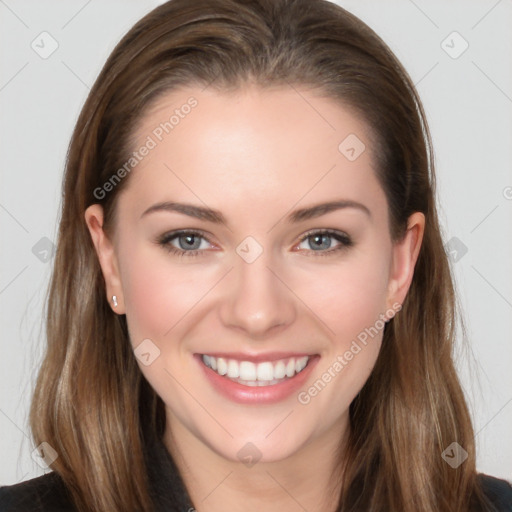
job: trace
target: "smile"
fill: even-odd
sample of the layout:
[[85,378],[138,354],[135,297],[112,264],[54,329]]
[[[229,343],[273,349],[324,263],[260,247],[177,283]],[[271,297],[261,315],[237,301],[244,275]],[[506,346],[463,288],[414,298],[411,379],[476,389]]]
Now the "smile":
[[256,354],[240,353],[234,353],[194,354],[194,358],[197,362],[202,373],[215,392],[232,401],[241,404],[253,405],[274,404],[289,399],[303,387],[310,378],[313,371],[320,358],[320,354],[313,354],[277,352]]
[[293,357],[286,358],[273,361],[264,361],[257,363],[250,361],[232,359],[203,354],[202,359],[203,364],[220,375],[245,386],[270,386],[278,384],[293,377],[304,369],[307,365],[309,360],[309,356]]

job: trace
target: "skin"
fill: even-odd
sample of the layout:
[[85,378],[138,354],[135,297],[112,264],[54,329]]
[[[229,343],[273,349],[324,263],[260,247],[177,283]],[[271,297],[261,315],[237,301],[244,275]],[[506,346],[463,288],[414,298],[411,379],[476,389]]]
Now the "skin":
[[[227,510],[306,511],[334,510],[339,495],[329,485],[338,462],[334,453],[348,432],[348,406],[367,380],[381,347],[382,330],[307,404],[300,404],[296,394],[274,405],[238,405],[218,393],[202,375],[192,354],[235,351],[251,353],[286,351],[318,354],[322,357],[302,390],[307,390],[347,350],[360,332],[371,326],[394,305],[403,303],[411,282],[424,231],[424,215],[418,212],[410,217],[406,236],[398,243],[391,243],[386,197],[375,175],[370,132],[363,122],[340,104],[301,88],[260,89],[248,85],[238,92],[223,93],[192,87],[166,94],[145,116],[136,128],[138,148],[159,124],[194,95],[199,104],[136,166],[119,197],[117,223],[110,239],[103,230],[102,206],[92,205],[84,213],[105,279],[108,300],[117,295],[116,314],[125,314],[133,347],[150,338],[161,353],[148,367],[138,362],[142,372],[166,404],[167,424],[164,442],[176,461],[198,512]],[[202,230],[199,256],[177,257],[156,242],[157,237],[177,229]],[[141,216],[154,203],[173,200],[220,210],[228,224],[218,224],[165,210]],[[344,208],[292,225],[285,216],[297,209],[337,199],[352,200],[367,206],[370,216],[357,208]],[[337,230],[350,236],[354,245],[332,252],[343,243],[327,236],[326,246],[305,234],[310,230]],[[337,148],[349,134],[355,134],[367,147],[355,161],[349,161]],[[252,236],[264,250],[254,262],[248,264],[235,250],[247,236]],[[251,468],[242,463],[236,453],[250,441],[262,455]],[[186,251],[186,240],[175,238],[168,244]]]

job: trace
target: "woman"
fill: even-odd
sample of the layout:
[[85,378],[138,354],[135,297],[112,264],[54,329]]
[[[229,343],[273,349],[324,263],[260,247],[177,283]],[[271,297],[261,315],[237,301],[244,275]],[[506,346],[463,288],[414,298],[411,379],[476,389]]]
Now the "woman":
[[114,511],[189,510],[468,511],[512,510],[512,488],[508,482],[476,473],[472,424],[451,356],[455,335],[455,298],[437,216],[430,136],[420,100],[406,71],[374,32],[344,9],[323,0],[171,0],[152,11],[134,26],[113,51],[91,91],[75,128],[68,153],[60,231],[47,312],[48,350],[38,378],[31,410],[31,427],[42,457],[54,472],[0,491],[0,511],[47,510]]

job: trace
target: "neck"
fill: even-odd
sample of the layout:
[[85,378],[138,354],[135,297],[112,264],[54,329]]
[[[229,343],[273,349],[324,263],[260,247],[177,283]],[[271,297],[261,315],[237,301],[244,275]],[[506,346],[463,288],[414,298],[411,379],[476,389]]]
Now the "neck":
[[164,436],[164,443],[177,465],[190,497],[197,512],[224,512],[228,510],[279,512],[297,510],[332,512],[337,511],[341,477],[340,471],[341,459],[340,447],[345,440],[348,433],[348,416],[343,419],[343,423],[334,425],[331,429],[312,439],[293,454],[285,459],[271,462],[257,462],[253,465],[247,465],[242,462],[230,460],[218,454],[196,437],[174,417],[168,413],[167,427]]

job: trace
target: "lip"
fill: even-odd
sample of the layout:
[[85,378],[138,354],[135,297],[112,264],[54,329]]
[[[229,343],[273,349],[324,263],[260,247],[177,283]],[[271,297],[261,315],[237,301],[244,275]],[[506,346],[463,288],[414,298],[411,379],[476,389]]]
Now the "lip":
[[[222,376],[207,366],[202,361],[202,354],[194,354],[195,359],[201,368],[203,373],[214,389],[225,397],[236,403],[245,404],[273,404],[284,400],[302,387],[321,357],[317,354],[313,355],[309,354],[310,358],[306,367],[292,378],[287,379],[281,383],[269,386],[255,386],[251,387],[240,384]],[[268,361],[283,359],[287,357],[300,357],[297,354],[283,353],[275,353],[255,356],[252,358],[247,358],[247,354],[225,354],[208,353],[207,355],[237,359],[241,356],[244,356],[239,360],[246,360],[257,362],[254,357],[259,357],[259,360]],[[272,359],[264,359],[270,356],[276,356]],[[284,354],[286,357],[280,357]],[[302,354],[303,357],[308,354]]]

